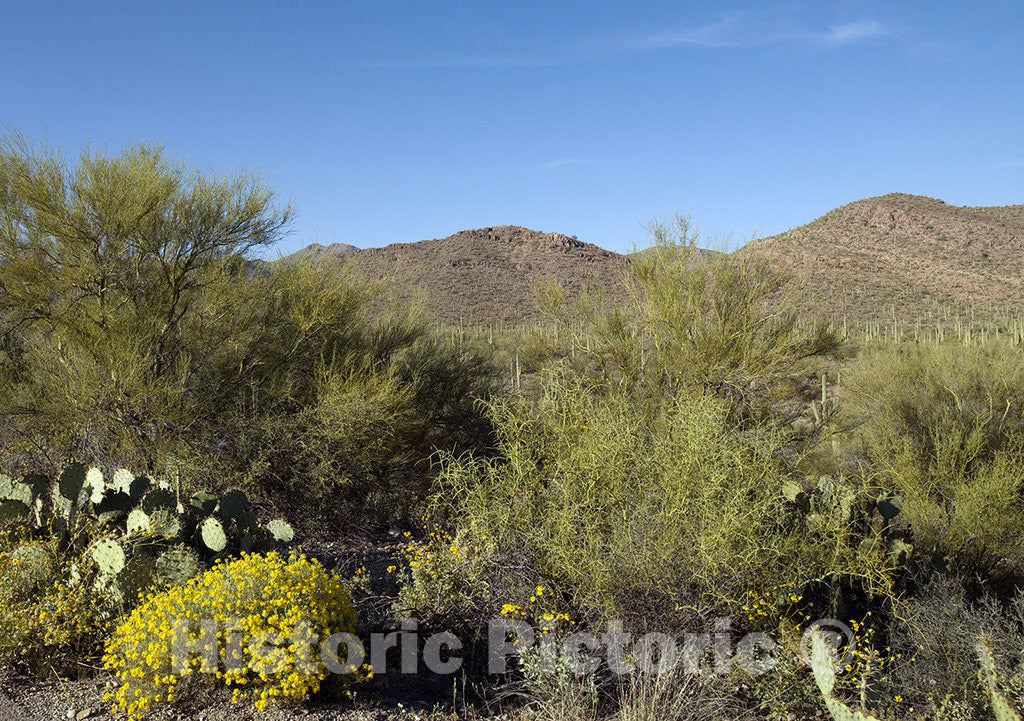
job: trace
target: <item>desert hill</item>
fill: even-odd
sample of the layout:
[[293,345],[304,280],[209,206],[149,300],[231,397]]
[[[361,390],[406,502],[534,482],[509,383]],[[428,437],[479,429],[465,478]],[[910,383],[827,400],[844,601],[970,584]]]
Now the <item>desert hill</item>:
[[805,225],[780,234],[752,241],[737,252],[756,254],[766,258],[776,266],[797,274],[806,285],[812,307],[823,312],[858,319],[879,319],[891,317],[893,306],[900,318],[930,319],[940,306],[959,305],[987,318],[1024,309],[1024,205],[993,207],[960,207],[927,197],[893,193],[846,204]]
[[[796,275],[807,290],[809,311],[859,320],[890,319],[894,308],[901,320],[932,319],[941,309],[956,306],[987,318],[1024,309],[1024,205],[996,207],[961,207],[923,196],[891,194],[846,204],[801,227],[752,241],[735,253],[765,257],[776,267]],[[511,323],[534,319],[533,286],[553,281],[563,285],[571,297],[587,284],[601,286],[610,298],[623,297],[622,274],[630,258],[562,234],[541,232],[515,226],[499,226],[459,232],[444,238],[365,249],[343,244],[311,245],[288,258],[309,256],[329,262],[350,265],[375,277],[388,278],[400,298],[424,297],[442,322]]]
[[462,231],[445,238],[389,245],[381,248],[355,249],[351,247],[322,246],[305,248],[292,256],[305,255],[351,265],[373,277],[388,278],[399,298],[411,300],[421,293],[441,321],[456,323],[513,323],[536,318],[538,314],[534,304],[533,285],[557,282],[573,297],[588,283],[603,288],[614,298],[623,292],[621,283],[626,257],[558,233],[544,233],[516,226],[496,226],[488,228]]

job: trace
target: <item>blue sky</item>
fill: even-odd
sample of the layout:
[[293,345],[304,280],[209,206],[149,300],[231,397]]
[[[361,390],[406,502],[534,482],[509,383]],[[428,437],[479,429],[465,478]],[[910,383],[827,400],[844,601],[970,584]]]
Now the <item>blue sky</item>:
[[964,205],[1024,204],[1024,1],[949,1],[663,2],[441,2],[217,2],[190,3],[7,3],[0,41],[0,123],[76,154],[84,143],[111,151],[135,142],[162,142],[173,156],[213,172],[257,171],[295,206],[298,216],[282,253],[316,241],[374,245],[441,237],[461,229],[508,223],[561,232],[619,251],[644,241],[646,221],[680,211],[692,215],[710,245],[781,231],[854,199],[891,192],[921,193]]

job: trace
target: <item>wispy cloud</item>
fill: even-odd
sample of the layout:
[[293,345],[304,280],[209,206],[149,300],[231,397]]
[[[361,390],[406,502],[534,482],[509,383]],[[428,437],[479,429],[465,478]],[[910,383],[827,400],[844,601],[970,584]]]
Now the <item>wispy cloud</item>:
[[525,56],[495,56],[493,57],[434,58],[416,58],[404,60],[386,61],[370,61],[357,64],[357,67],[384,69],[449,68],[498,67],[543,67],[573,64],[586,61],[591,58],[575,58],[570,56],[549,58]]
[[838,48],[894,35],[894,29],[872,18],[832,25],[824,30],[814,29],[798,23],[790,11],[760,11],[725,15],[712,22],[694,26],[658,31],[645,34],[588,39],[564,49],[562,53],[548,56],[536,55],[509,56],[416,58],[402,60],[360,63],[359,67],[407,69],[426,68],[451,68],[498,67],[517,68],[560,66],[592,62],[619,55],[636,54],[676,48],[732,49],[784,44],[814,45],[825,48]]
[[715,22],[699,26],[665,31],[660,31],[645,35],[621,37],[612,39],[607,43],[609,47],[617,47],[625,51],[644,51],[683,47],[721,48],[740,46],[734,35],[737,24],[738,16],[733,15],[721,19]]
[[884,37],[892,34],[891,28],[877,21],[870,20],[834,25],[827,32],[811,36],[812,39],[824,45],[835,46],[841,46]]
[[619,40],[624,47],[637,51],[684,47],[709,48],[745,48],[784,44],[810,44],[828,47],[840,47],[892,35],[892,29],[877,20],[864,20],[834,25],[824,30],[817,30],[797,25],[789,15],[770,15],[765,13],[757,16],[745,15],[730,15],[716,22],[698,27],[673,31],[665,31]]

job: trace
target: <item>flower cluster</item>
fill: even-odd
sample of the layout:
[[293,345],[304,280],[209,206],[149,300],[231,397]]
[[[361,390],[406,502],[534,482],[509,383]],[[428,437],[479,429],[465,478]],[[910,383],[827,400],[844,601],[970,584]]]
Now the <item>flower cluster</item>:
[[[407,541],[406,545],[399,549],[398,554],[413,572],[430,576],[436,576],[440,569],[465,558],[467,552],[456,544],[451,534],[439,527],[430,525],[428,516],[423,525],[423,543],[418,543],[412,539],[412,532],[406,531],[403,535]],[[395,566],[389,566],[388,573],[393,573],[397,570]]]
[[807,622],[811,617],[802,610],[801,603],[804,599],[803,584],[798,582],[785,582],[774,586],[761,593],[747,590],[739,610],[754,627],[771,627],[784,621],[799,623],[801,619]]
[[506,617],[526,619],[532,621],[544,634],[558,629],[560,624],[567,626],[576,625],[569,613],[559,610],[555,593],[548,587],[538,584],[531,594],[528,604],[524,606],[508,603],[503,604],[500,611],[501,615]]
[[395,577],[400,587],[399,608],[403,614],[417,615],[423,619],[434,615],[445,616],[454,615],[464,619],[478,610],[478,602],[487,595],[488,579],[484,572],[485,555],[435,523],[428,516],[423,519],[422,533],[415,538],[410,530],[404,533],[404,545],[398,549],[396,563],[387,567],[387,572]]
[[[219,564],[185,584],[159,594],[149,594],[116,630],[107,643],[104,664],[120,680],[120,688],[106,699],[113,702],[112,710],[137,717],[161,702],[173,702],[179,683],[202,673],[233,689],[233,701],[249,700],[261,711],[272,701],[298,700],[318,690],[329,672],[318,654],[308,652],[309,644],[338,632],[354,632],[357,621],[349,589],[318,562],[294,553],[286,558],[274,553],[244,556],[239,560]],[[182,647],[195,651],[182,658]]]

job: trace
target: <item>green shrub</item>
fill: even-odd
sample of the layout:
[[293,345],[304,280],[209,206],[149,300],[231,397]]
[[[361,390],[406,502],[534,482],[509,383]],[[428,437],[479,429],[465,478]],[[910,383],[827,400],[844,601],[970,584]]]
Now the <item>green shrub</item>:
[[70,557],[60,551],[55,541],[29,541],[7,533],[0,548],[0,635],[0,667],[46,674],[53,672],[66,673],[78,670],[78,662],[96,655],[111,617],[103,596],[88,583],[76,579],[77,569],[85,567],[87,560],[84,556]]
[[787,478],[780,460],[783,439],[771,431],[738,433],[731,425],[728,402],[704,392],[678,396],[652,419],[638,414],[626,394],[596,392],[574,377],[550,376],[540,401],[516,400],[493,402],[490,407],[499,438],[497,458],[490,460],[448,457],[440,477],[435,506],[454,520],[467,543],[482,548],[493,547],[533,566],[539,575],[563,582],[579,605],[605,613],[703,611],[723,604],[737,610],[748,592],[768,592],[786,584],[799,588],[803,582],[855,568],[860,576],[884,577],[884,566],[859,552],[843,517],[822,515],[815,530],[795,520],[782,490]]
[[903,346],[866,352],[844,376],[844,411],[859,423],[859,453],[864,460],[863,473],[870,483],[898,492],[904,501],[900,520],[911,527],[917,555],[943,568],[951,564],[959,573],[984,579],[1019,578],[1024,571],[1024,558],[1019,542],[1024,526],[1024,355],[1017,348],[995,340],[981,345]]
[[212,179],[169,162],[158,148],[139,147],[113,158],[87,152],[71,168],[59,155],[11,142],[0,145],[0,339],[0,446],[7,471],[55,471],[70,458],[104,459],[151,474],[177,473],[186,491],[248,483],[254,496],[344,498],[350,511],[368,503],[378,515],[397,515],[420,500],[430,476],[429,457],[436,447],[459,451],[485,443],[487,429],[473,403],[489,391],[494,372],[486,358],[444,341],[421,314],[376,312],[380,286],[311,262],[260,263],[249,258],[250,251],[271,245],[287,230],[292,211],[275,209],[273,194],[254,178]]
[[862,421],[861,433],[872,461],[896,447],[903,449],[924,466],[937,455],[939,443],[956,444],[970,451],[971,460],[986,461],[1011,438],[1024,429],[1024,355],[1018,347],[1008,342],[994,339],[973,345],[951,343],[937,345],[899,344],[865,348],[851,367],[843,372],[843,408],[852,419]]
[[[555,322],[561,352],[581,373],[630,391],[637,403],[655,404],[683,389],[704,390],[733,401],[731,410],[738,421],[778,413],[778,392],[788,377],[809,360],[838,350],[840,339],[822,324],[800,325],[801,294],[788,278],[753,256],[713,253],[696,248],[696,237],[685,218],[677,217],[675,226],[657,222],[652,228],[654,246],[633,254],[624,280],[631,300],[624,306],[608,306],[599,292],[584,294],[576,305],[567,305],[558,288],[547,289],[540,302]],[[534,349],[532,355],[553,355]],[[538,339],[529,338],[532,348]]]

